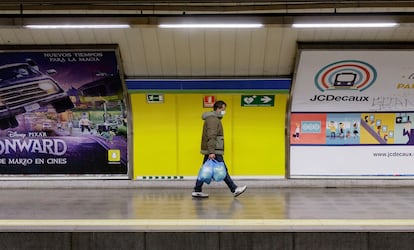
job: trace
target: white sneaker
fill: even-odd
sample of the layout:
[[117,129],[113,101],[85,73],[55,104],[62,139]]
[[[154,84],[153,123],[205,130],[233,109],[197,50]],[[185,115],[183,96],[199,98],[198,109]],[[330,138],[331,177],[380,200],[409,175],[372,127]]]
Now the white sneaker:
[[209,195],[205,193],[201,192],[192,192],[192,197],[201,198],[208,198]]
[[240,195],[245,192],[245,191],[247,188],[247,186],[244,186],[240,187],[236,188],[236,189],[233,194],[235,198],[236,197]]

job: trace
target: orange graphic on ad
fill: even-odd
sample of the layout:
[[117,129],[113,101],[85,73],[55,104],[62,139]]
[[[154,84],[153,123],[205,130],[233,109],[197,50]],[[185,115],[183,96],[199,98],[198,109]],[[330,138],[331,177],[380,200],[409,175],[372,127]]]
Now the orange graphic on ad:
[[324,144],[326,141],[326,137],[324,136],[326,129],[326,114],[309,114],[297,113],[291,115],[290,129],[291,133],[290,134],[290,142],[293,144]]

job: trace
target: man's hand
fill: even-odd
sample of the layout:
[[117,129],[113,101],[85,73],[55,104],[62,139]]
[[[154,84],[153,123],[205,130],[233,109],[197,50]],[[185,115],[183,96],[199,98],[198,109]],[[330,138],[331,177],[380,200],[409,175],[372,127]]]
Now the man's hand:
[[215,160],[215,154],[213,153],[211,154],[209,154],[208,158],[213,160],[214,158]]

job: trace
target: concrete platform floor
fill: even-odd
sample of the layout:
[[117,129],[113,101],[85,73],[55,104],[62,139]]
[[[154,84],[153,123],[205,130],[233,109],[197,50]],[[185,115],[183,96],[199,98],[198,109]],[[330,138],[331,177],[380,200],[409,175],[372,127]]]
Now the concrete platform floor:
[[162,183],[125,188],[74,187],[68,188],[38,188],[34,187],[18,188],[6,188],[0,190],[0,232],[14,231],[110,231],[169,231],[173,232],[182,231],[198,232],[215,231],[247,232],[262,231],[282,232],[290,231],[322,232],[336,231],[395,231],[414,232],[414,187],[343,187],[335,188],[313,187],[274,187],[256,185],[250,186],[243,195],[234,198],[224,183],[216,183],[203,189],[211,195],[208,199],[192,198],[191,194],[193,182],[188,182],[186,186],[169,186]]

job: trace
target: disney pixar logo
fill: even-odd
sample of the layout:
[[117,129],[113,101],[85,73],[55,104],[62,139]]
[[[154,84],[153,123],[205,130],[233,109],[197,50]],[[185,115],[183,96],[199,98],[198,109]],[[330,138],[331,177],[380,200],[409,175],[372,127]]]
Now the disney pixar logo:
[[371,86],[375,81],[377,77],[377,73],[374,67],[366,62],[355,60],[341,60],[343,61],[338,61],[325,66],[317,73],[314,79],[315,85],[318,89],[322,92],[329,90],[354,90],[363,91]]

